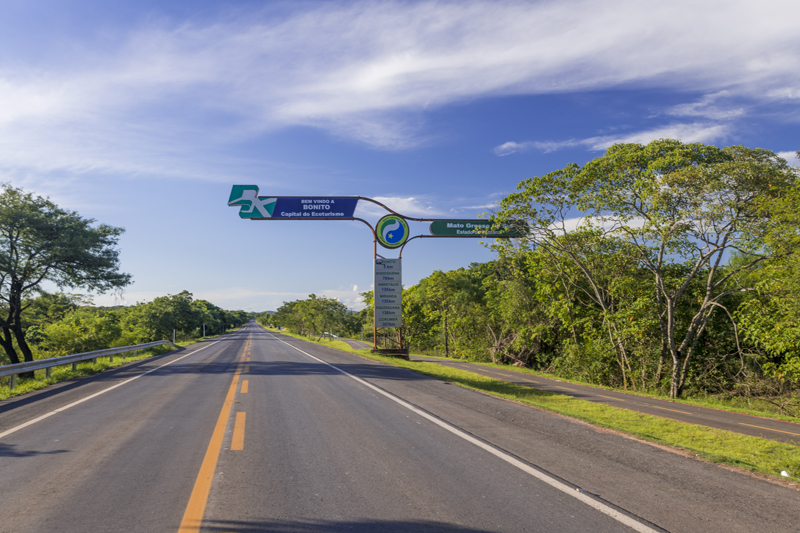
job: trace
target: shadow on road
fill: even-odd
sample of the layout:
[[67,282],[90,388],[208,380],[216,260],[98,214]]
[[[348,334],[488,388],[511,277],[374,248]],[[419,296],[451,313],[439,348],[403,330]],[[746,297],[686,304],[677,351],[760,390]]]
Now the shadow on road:
[[338,532],[359,533],[375,532],[388,533],[426,532],[447,533],[480,533],[488,531],[440,522],[424,521],[401,521],[379,520],[347,521],[242,521],[223,521],[203,520],[203,531],[223,532],[234,531],[238,533],[260,532],[283,533],[309,533],[313,532],[328,533]]
[[70,450],[55,450],[43,452],[42,451],[26,450],[16,450],[16,445],[0,444],[0,457],[12,457],[16,458],[23,457],[27,457],[39,455],[48,455],[68,452]]

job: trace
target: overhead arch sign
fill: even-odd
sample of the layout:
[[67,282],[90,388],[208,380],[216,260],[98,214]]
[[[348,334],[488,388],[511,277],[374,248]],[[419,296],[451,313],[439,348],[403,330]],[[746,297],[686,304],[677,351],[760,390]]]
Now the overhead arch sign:
[[359,198],[355,197],[290,197],[276,196],[272,197],[258,196],[258,186],[252,185],[234,185],[228,202],[228,206],[240,206],[239,216],[244,219],[261,220],[279,219],[288,220],[352,220]]

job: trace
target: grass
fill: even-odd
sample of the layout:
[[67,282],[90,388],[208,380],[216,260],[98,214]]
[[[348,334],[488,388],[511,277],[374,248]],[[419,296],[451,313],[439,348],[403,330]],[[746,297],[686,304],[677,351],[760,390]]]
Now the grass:
[[[646,441],[680,449],[698,458],[714,463],[733,466],[752,472],[759,473],[792,485],[796,485],[796,478],[784,478],[779,473],[784,470],[795,476],[800,476],[800,450],[794,445],[676,421],[630,411],[554,393],[541,391],[486,377],[467,371],[424,362],[417,362],[373,354],[368,350],[355,350],[343,341],[310,340],[318,344],[350,352],[373,360],[408,369],[461,386],[584,421],[593,425],[618,431]],[[308,341],[310,339],[280,331],[285,334]]]
[[[609,387],[574,379],[565,378],[529,369],[492,363],[467,361],[471,363],[512,372],[528,374],[549,379],[555,379],[563,382],[589,386],[600,389],[619,392],[624,392],[662,400],[704,407],[785,421],[800,423],[800,418],[777,413],[766,408],[743,407],[730,400],[721,399],[713,396],[699,397],[690,397],[678,399],[672,399],[664,395],[646,391],[623,390],[618,388]],[[444,360],[454,360],[441,357],[425,355],[425,356]]]
[[[94,374],[133,362],[145,359],[174,350],[174,348],[167,346],[160,346],[142,351],[140,355],[131,356],[131,352],[113,355],[114,360],[110,362],[109,357],[98,357],[95,365],[90,360],[79,362],[75,371],[71,370],[73,365],[69,364],[52,368],[50,379],[46,378],[46,370],[35,371],[33,379],[18,379],[16,388],[12,390],[9,386],[10,377],[2,378],[3,384],[0,388],[0,401],[41,389],[53,384],[69,380],[78,377]],[[205,340],[213,338],[218,336],[209,336],[194,340],[177,342],[176,346],[183,347]],[[232,329],[227,332],[236,331]]]

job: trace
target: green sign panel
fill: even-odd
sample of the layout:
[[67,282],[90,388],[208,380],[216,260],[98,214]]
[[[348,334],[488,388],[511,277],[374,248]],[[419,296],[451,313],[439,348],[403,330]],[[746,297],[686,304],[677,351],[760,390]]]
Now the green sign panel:
[[516,222],[497,228],[493,228],[493,224],[490,220],[436,220],[431,223],[430,228],[431,235],[442,237],[505,238],[517,238],[526,236],[528,232],[527,225],[523,222]]

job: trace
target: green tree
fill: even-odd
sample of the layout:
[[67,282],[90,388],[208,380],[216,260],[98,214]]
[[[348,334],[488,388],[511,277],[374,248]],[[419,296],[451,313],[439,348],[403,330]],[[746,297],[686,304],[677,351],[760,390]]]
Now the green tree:
[[32,302],[31,295],[41,290],[41,284],[47,280],[59,287],[82,287],[99,292],[122,288],[130,283],[131,275],[120,272],[117,245],[122,229],[101,224],[94,226],[94,220],[82,218],[78,213],[62,209],[49,200],[5,184],[0,187],[0,301],[3,307],[0,316],[0,343],[12,363],[22,362],[15,345],[21,350],[24,361],[33,361],[33,354],[25,337],[23,314]]
[[[530,235],[516,244],[523,249],[542,248],[569,260],[585,282],[584,294],[602,308],[608,320],[606,329],[613,331],[612,309],[606,306],[607,297],[585,254],[586,247],[604,246],[607,238],[621,243],[621,252],[636,261],[639,267],[648,272],[665,347],[672,361],[670,397],[681,396],[688,370],[701,337],[715,311],[726,308],[724,302],[729,295],[754,289],[737,284],[745,273],[772,256],[762,245],[772,219],[760,206],[794,186],[797,177],[783,160],[770,151],[735,146],[722,149],[697,143],[687,145],[675,140],[657,140],[645,146],[637,144],[615,144],[602,156],[582,166],[572,164],[559,171],[521,181],[518,192],[505,197],[494,219],[500,224],[522,219],[530,224]],[[725,268],[727,259],[734,250],[748,259],[736,268]],[[610,333],[615,345],[623,346],[624,332]],[[690,309],[688,320],[680,321],[680,309]]]
[[109,348],[121,342],[121,330],[119,322],[119,316],[113,312],[84,307],[70,313],[60,320],[49,324],[42,329],[44,339],[40,346],[54,356],[59,356]]

